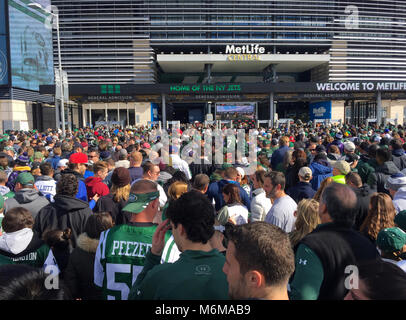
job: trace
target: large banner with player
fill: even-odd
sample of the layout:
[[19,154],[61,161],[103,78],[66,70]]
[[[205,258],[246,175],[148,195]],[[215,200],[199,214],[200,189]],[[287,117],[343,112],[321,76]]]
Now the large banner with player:
[[255,118],[256,102],[228,102],[226,103],[216,103],[216,120],[234,120],[232,121],[241,120],[254,120]]

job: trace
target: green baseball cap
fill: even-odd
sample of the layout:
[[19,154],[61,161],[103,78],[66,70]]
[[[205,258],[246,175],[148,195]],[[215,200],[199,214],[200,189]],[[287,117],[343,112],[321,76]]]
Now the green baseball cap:
[[401,250],[401,249],[406,243],[406,233],[401,229],[396,227],[394,228],[386,228],[382,230],[378,233],[377,240],[376,242],[378,247],[384,252],[395,252]]
[[32,174],[28,172],[23,172],[19,174],[16,180],[16,183],[20,183],[20,184],[25,186],[32,185],[33,187],[35,180]]
[[156,192],[152,192],[143,194],[138,194],[130,193],[130,195],[127,204],[122,210],[128,212],[135,213],[139,213],[143,211],[148,205],[150,202],[158,198],[159,198],[159,191],[154,191]]
[[33,159],[43,159],[44,157],[43,153],[41,152],[35,152],[33,155]]
[[406,210],[402,210],[404,211],[400,211],[395,217],[394,221],[397,226],[401,229],[406,232]]

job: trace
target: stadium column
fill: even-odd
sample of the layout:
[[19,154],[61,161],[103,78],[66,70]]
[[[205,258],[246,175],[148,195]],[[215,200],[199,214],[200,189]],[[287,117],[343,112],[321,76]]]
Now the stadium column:
[[128,102],[126,102],[126,106],[127,116],[127,128],[129,125],[129,115]]
[[91,129],[92,127],[92,106],[90,103],[89,108],[89,122]]
[[82,103],[82,109],[81,107],[82,111],[82,125],[84,129],[86,126],[86,119],[85,114],[86,116],[86,110],[84,106],[83,105]]
[[382,124],[382,106],[381,93],[379,90],[377,93],[377,122],[378,126]]
[[105,120],[107,128],[108,128],[108,110],[107,103],[105,103]]
[[274,118],[275,113],[274,106],[275,108],[274,103],[274,92],[271,92],[270,95],[270,117],[271,125],[272,129],[274,127],[275,117]]
[[166,128],[166,99],[165,94],[162,94],[162,124],[163,128],[167,129]]
[[120,103],[117,103],[117,107],[118,107],[117,112],[118,118],[117,116],[117,121],[120,122]]

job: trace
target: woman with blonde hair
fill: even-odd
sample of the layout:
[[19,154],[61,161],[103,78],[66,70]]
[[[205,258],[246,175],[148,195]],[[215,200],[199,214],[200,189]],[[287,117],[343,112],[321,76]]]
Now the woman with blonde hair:
[[319,207],[319,203],[313,199],[303,199],[298,203],[297,210],[295,213],[296,220],[295,224],[295,228],[289,235],[291,241],[292,247],[295,251],[297,245],[306,235],[310,233],[321,223],[318,211]]
[[315,200],[319,202],[321,197],[323,190],[331,183],[335,181],[331,178],[333,177],[326,177],[321,183],[319,188],[313,198]]
[[370,199],[370,202],[368,214],[360,228],[360,232],[366,236],[375,244],[376,244],[377,237],[380,231],[386,228],[391,228],[395,227],[394,220],[396,214],[396,210],[389,195],[384,193],[373,193]]
[[[180,181],[175,181],[169,186],[168,191],[168,200],[164,206],[162,210],[161,222],[164,221],[166,218],[165,212],[171,202],[177,200],[181,195],[189,191],[189,186],[186,182]],[[160,222],[161,221],[154,221],[156,222]]]

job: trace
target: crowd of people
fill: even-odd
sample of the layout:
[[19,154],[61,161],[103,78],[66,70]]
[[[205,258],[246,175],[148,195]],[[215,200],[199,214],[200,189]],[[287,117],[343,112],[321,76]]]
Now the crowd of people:
[[[36,131],[10,131],[0,136],[0,299],[113,300],[224,300],[228,299],[301,300],[359,300],[406,299],[406,128],[401,126],[361,127],[342,125],[326,126],[297,123],[275,128],[245,129],[244,139],[236,133],[243,125],[231,129],[234,139],[246,150],[230,162],[230,144],[227,138],[219,146],[210,134],[222,128],[195,123],[183,125],[169,133],[170,145],[166,148],[164,138],[156,127],[76,129],[65,136],[58,130]],[[256,157],[254,163],[250,154],[253,149]]]

